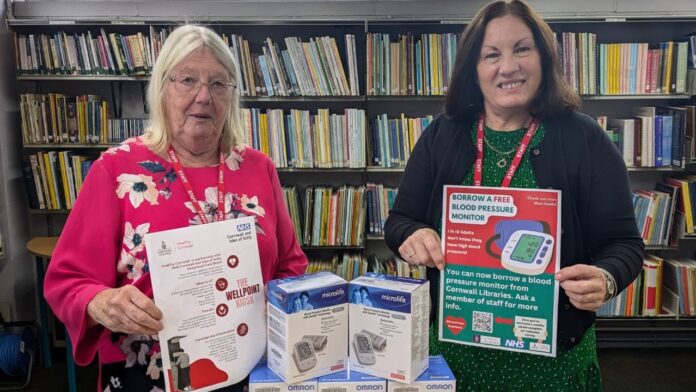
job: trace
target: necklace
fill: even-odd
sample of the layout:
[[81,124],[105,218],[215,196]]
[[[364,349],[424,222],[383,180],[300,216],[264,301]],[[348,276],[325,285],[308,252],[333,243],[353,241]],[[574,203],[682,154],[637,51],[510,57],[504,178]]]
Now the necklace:
[[519,143],[512,148],[511,150],[507,151],[501,151],[496,148],[490,143],[486,137],[484,137],[484,141],[488,147],[500,156],[501,156],[501,159],[496,162],[496,164],[499,168],[503,168],[507,166],[508,162],[507,161],[507,156],[513,153],[518,149]]

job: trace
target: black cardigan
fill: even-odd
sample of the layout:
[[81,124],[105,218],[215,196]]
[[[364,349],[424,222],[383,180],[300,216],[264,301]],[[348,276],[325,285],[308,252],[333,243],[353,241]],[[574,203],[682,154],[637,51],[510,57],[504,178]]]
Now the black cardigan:
[[[622,157],[595,120],[581,113],[567,112],[544,120],[546,133],[539,145],[529,147],[528,153],[539,188],[562,190],[562,210],[561,267],[584,263],[604,268],[615,278],[618,292],[628,286],[641,271],[644,252],[644,245],[636,224],[627,172]],[[471,136],[472,123],[457,121],[441,113],[426,129],[416,145],[408,161],[395,201],[385,225],[385,239],[390,248],[397,254],[399,246],[414,232],[421,228],[438,228],[441,220],[443,184],[461,184],[475,160],[476,149]],[[594,321],[595,313],[576,309],[561,288],[558,315],[558,344],[567,348],[574,346]],[[427,275],[430,282],[432,305],[437,306],[439,271],[428,267]]]

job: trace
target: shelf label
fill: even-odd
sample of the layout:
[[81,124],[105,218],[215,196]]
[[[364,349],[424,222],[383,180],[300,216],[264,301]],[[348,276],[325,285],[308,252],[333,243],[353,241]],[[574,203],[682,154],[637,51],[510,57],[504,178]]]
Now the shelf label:
[[75,21],[67,20],[50,20],[48,21],[49,25],[74,25],[75,23]]
[[608,17],[604,20],[607,22],[625,22],[626,20],[626,18],[624,17]]

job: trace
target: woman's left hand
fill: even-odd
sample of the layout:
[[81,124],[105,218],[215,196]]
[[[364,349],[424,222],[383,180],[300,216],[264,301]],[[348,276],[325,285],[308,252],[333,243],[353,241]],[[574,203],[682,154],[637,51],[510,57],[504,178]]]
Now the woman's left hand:
[[604,275],[597,267],[584,264],[577,264],[572,266],[563,268],[555,275],[556,280],[559,281],[560,285],[565,291],[569,298],[572,305],[581,310],[594,311],[598,309],[604,302],[606,291],[606,283]]

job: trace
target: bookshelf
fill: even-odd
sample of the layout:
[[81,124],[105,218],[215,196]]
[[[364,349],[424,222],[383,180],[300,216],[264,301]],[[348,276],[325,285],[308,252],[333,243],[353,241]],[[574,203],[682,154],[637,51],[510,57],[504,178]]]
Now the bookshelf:
[[[103,27],[107,32],[128,35],[147,32],[151,25],[159,31],[188,20],[203,23],[228,36],[239,34],[250,43],[253,52],[258,52],[267,37],[284,49],[284,37],[294,36],[306,41],[313,37],[326,36],[335,38],[344,68],[348,73],[346,45],[343,38],[346,34],[354,36],[358,94],[334,96],[241,96],[241,107],[260,110],[283,109],[285,116],[291,110],[304,110],[314,114],[319,109],[327,109],[334,115],[349,109],[363,110],[367,121],[365,149],[370,152],[370,127],[379,115],[396,118],[402,113],[409,117],[422,117],[439,113],[444,103],[444,95],[415,95],[407,88],[404,95],[374,94],[368,90],[368,36],[388,33],[392,43],[398,43],[399,34],[410,33],[414,40],[426,34],[460,34],[467,21],[483,2],[465,5],[443,2],[435,6],[431,3],[419,1],[387,5],[380,2],[326,2],[320,7],[313,1],[297,2],[291,5],[275,3],[273,8],[235,2],[235,16],[215,2],[205,2],[195,9],[179,4],[167,4],[169,16],[160,15],[162,4],[155,2],[142,3],[136,12],[131,1],[111,5],[82,3],[85,7],[75,15],[47,2],[39,1],[13,5],[9,23],[15,34],[49,34],[59,31],[79,34],[89,31],[96,33]],[[532,5],[550,21],[556,33],[594,32],[598,43],[627,42],[661,42],[679,38],[696,30],[696,8],[689,3],[673,11],[646,12],[641,8],[626,10],[622,1],[612,5],[592,0],[582,6],[595,11],[559,10],[544,4]],[[60,92],[68,95],[97,94],[111,103],[115,114],[127,118],[147,115],[143,102],[143,89],[148,79],[147,75],[19,75],[16,79],[19,93],[39,93]],[[319,184],[335,187],[346,185],[357,186],[375,183],[397,188],[403,167],[374,167],[368,153],[365,167],[302,168],[278,167],[278,173],[284,186],[297,186],[301,205],[305,206],[304,189]],[[688,317],[658,317],[654,318],[608,318],[598,320],[599,342],[605,333],[612,345],[663,344],[673,335],[696,330],[696,321]],[[618,94],[606,95],[582,94],[585,112],[595,116],[626,117],[634,106],[659,105],[684,105],[692,100],[691,94],[683,93]],[[365,230],[358,245],[303,245],[309,255],[330,256],[339,252],[375,253],[381,256],[388,254],[382,237]],[[29,214],[32,231],[58,234],[69,209],[30,209]],[[675,167],[628,167],[636,188],[651,187],[663,177],[688,171],[683,165]],[[25,143],[23,147],[25,156],[44,150],[75,150],[93,157],[112,143],[74,144]],[[683,252],[680,246],[649,246],[648,251],[657,253]],[[90,16],[108,14],[115,19]],[[44,11],[36,12],[39,6],[45,6]]]

